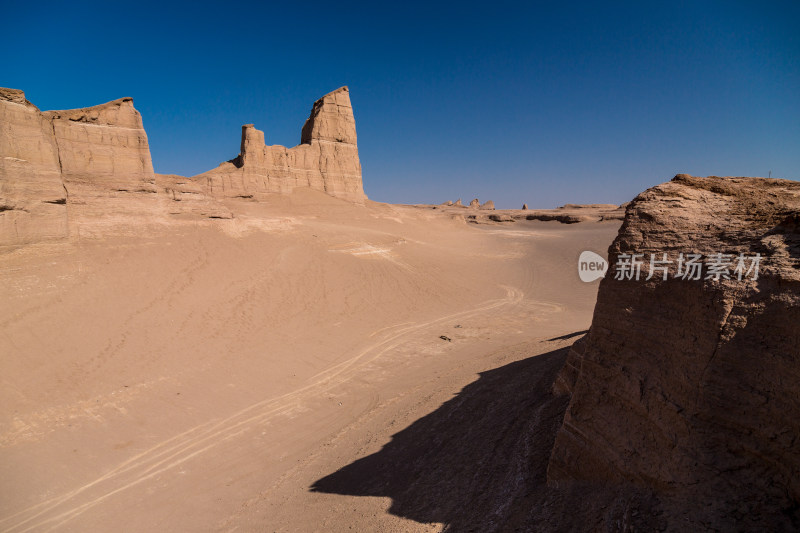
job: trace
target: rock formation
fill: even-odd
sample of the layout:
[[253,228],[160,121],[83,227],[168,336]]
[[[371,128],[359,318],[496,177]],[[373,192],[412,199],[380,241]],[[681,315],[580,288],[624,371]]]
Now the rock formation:
[[301,133],[301,145],[290,149],[279,146],[265,146],[262,133],[249,124],[243,127],[241,153],[236,159],[196,178],[155,174],[142,119],[131,98],[123,98],[97,106],[71,110],[42,112],[26,98],[21,90],[0,88],[0,246],[12,246],[79,235],[85,229],[90,232],[105,231],[112,225],[132,228],[131,217],[144,218],[151,222],[164,221],[175,214],[210,218],[231,218],[233,214],[223,201],[230,198],[258,200],[263,194],[289,192],[296,187],[310,187],[350,201],[362,203],[366,198],[363,191],[354,120],[347,87],[343,87],[316,101]]
[[476,198],[472,200],[469,205],[470,208],[478,208],[480,207],[480,203],[478,199]]
[[528,210],[528,206],[527,204],[523,204],[522,209],[523,210]]
[[555,209],[537,210],[496,210],[493,201],[487,201],[476,210],[467,210],[459,203],[446,202],[438,206],[427,206],[435,209],[439,209],[453,217],[461,218],[467,222],[476,224],[513,223],[524,220],[555,221],[565,224],[573,224],[583,222],[621,221],[624,217],[624,210],[615,205],[599,204],[588,206],[573,204]]
[[194,178],[206,181],[208,190],[215,196],[234,197],[288,192],[298,187],[307,187],[324,191],[333,196],[355,202],[363,202],[366,198],[363,189],[354,117],[347,87],[343,87],[324,96],[315,102],[310,115],[302,129],[301,144],[293,148],[265,145],[264,132],[257,130],[251,123],[242,127],[241,149],[238,157]]
[[154,174],[147,139],[140,114],[135,109],[131,98],[124,98],[93,107],[62,111],[42,112],[26,99],[22,90],[0,89],[0,113],[2,117],[0,185],[0,245],[15,245],[66,237],[88,219],[97,218],[108,219],[109,214],[149,215],[153,210],[156,190]]
[[455,206],[463,206],[463,204],[461,198],[460,198],[456,200],[457,201],[452,204]]
[[[754,178],[698,178],[678,174],[672,181],[647,190],[628,205],[625,221],[609,252],[609,273],[601,283],[591,329],[585,338],[574,346],[553,390],[572,396],[555,443],[548,469],[548,483],[561,488],[577,483],[608,487],[628,486],[654,494],[669,529],[790,530],[800,525],[800,434],[797,430],[800,407],[800,182]],[[615,265],[629,257],[621,254],[644,254],[642,279],[615,279]],[[678,271],[679,255],[700,254],[704,262],[700,280],[682,279]],[[740,280],[734,268],[739,254],[751,259],[761,254],[757,277],[751,272]],[[651,253],[660,261],[666,252],[669,261],[666,281],[662,272],[646,281]],[[718,253],[731,262],[722,276],[705,278],[720,262]]]
[[23,91],[0,88],[0,245],[14,245],[28,242],[62,238],[68,234],[66,199],[66,192],[62,180],[58,149],[51,121],[44,117],[37,107],[26,100]]

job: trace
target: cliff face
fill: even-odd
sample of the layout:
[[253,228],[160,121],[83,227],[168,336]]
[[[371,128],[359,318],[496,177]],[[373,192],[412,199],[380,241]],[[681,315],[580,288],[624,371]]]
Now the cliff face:
[[308,187],[323,191],[333,196],[355,202],[363,202],[366,198],[363,189],[354,118],[347,87],[343,87],[324,96],[315,103],[301,133],[301,144],[292,148],[265,145],[264,132],[258,130],[251,124],[242,126],[241,150],[238,157],[196,177],[206,180],[208,190],[215,196],[231,197],[254,196],[269,193],[284,193],[298,187]]
[[71,110],[42,112],[26,99],[22,90],[0,88],[0,246],[12,246],[108,231],[111,225],[130,232],[145,219],[148,223],[166,223],[175,216],[231,219],[234,215],[224,201],[234,198],[254,200],[267,193],[286,193],[297,187],[310,187],[349,201],[361,203],[366,199],[363,191],[354,120],[347,87],[343,87],[317,100],[302,131],[302,144],[293,148],[264,145],[264,134],[250,125],[243,126],[240,156],[196,178],[155,174],[141,115],[134,107],[132,98],[123,98],[97,106]]
[[43,118],[51,123],[60,156],[62,174],[66,180],[73,183],[88,182],[95,185],[127,187],[132,185],[138,187],[154,184],[154,173],[147,138],[140,113],[134,108],[132,98],[122,98],[117,100],[93,107],[61,111],[47,111],[42,114]]
[[44,117],[37,107],[26,100],[23,91],[0,88],[0,245],[21,244],[27,242],[63,238],[68,234],[67,221],[66,192],[62,182],[58,150],[51,122]]
[[[653,491],[664,501],[682,501],[677,507],[696,525],[748,529],[769,516],[768,528],[798,527],[800,492],[800,394],[800,182],[753,178],[697,178],[683,175],[642,193],[628,206],[625,221],[609,252],[609,272],[600,285],[591,330],[572,350],[553,390],[572,396],[548,466],[548,483],[564,488],[574,482],[630,486]],[[704,256],[700,279],[684,279],[678,271],[680,254]],[[631,259],[629,254],[643,254],[641,279],[613,279]],[[667,253],[667,280],[661,269],[648,281],[650,254],[662,261]],[[718,254],[731,262],[719,276],[715,263],[720,263]],[[741,253],[747,270],[735,271]],[[757,277],[751,266],[759,253]]]
[[36,106],[26,100],[23,91],[0,88],[0,158],[0,245],[16,245],[63,238],[77,231],[87,219],[122,214],[151,214],[154,208],[155,179],[148,145],[140,114],[133,108],[132,98],[125,98],[97,106],[73,110],[40,112]]

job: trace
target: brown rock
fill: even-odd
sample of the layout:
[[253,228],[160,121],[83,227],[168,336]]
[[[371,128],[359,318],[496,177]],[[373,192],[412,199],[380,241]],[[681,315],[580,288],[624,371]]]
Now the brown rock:
[[94,185],[124,188],[147,187],[153,190],[154,174],[147,138],[139,112],[134,108],[132,98],[123,98],[93,107],[61,111],[46,111],[42,117],[51,122],[59,151],[62,174],[67,182],[90,182]]
[[[217,219],[229,219],[234,217],[231,211],[221,202],[210,196],[201,182],[177,175],[171,175],[155,174],[157,188],[161,197],[166,197],[166,212],[170,215],[186,215]],[[243,199],[249,199],[245,195]]]
[[[609,251],[609,273],[601,283],[591,329],[583,343],[575,345],[553,389],[572,396],[548,466],[548,482],[563,488],[572,482],[634,487],[656,493],[672,529],[749,529],[788,530],[799,522],[800,480],[797,423],[800,413],[800,249],[800,182],[755,178],[697,178],[681,174],[673,180],[643,192],[628,206],[624,224]],[[679,254],[762,256],[758,278],[685,280],[675,278],[677,265],[669,265],[669,279],[614,280],[615,266],[623,253],[656,254],[676,261]]]
[[113,226],[131,232],[132,218],[145,219],[150,223],[161,224],[171,215],[188,215],[209,218],[230,218],[234,216],[222,201],[229,198],[256,200],[262,193],[289,192],[296,187],[308,187],[361,204],[366,198],[363,191],[354,120],[347,87],[343,87],[323,97],[315,103],[301,134],[302,145],[290,149],[280,146],[265,146],[263,133],[250,125],[243,126],[240,156],[194,179],[154,173],[143,121],[131,98],[123,98],[97,106],[70,110],[42,112],[26,99],[22,90],[0,88],[0,246],[17,245],[83,234],[103,233]]
[[463,206],[462,201],[460,198],[456,200],[456,202],[452,205],[457,206]]
[[211,195],[225,197],[239,197],[245,195],[259,196],[268,193],[287,193],[298,187],[307,187],[324,191],[333,196],[360,203],[366,199],[363,189],[354,118],[347,87],[343,87],[324,96],[315,103],[301,133],[301,144],[293,148],[266,145],[263,132],[258,130],[251,124],[243,125],[240,153],[238,157],[212,170],[194,177],[205,182]]
[[478,199],[476,198],[470,202],[469,207],[474,208],[478,208],[480,207],[480,203]]
[[69,195],[68,204],[71,231],[79,231],[84,225],[97,223],[108,225],[123,221],[109,215],[147,216],[160,209],[155,201],[155,177],[148,142],[141,115],[134,107],[132,98],[127,97],[92,107],[69,110],[43,112],[43,117],[52,124],[52,129],[58,149],[63,183]]
[[62,182],[58,150],[53,133],[53,126],[42,114],[36,106],[26,100],[23,91],[0,88],[0,245],[16,245],[44,240],[64,238],[68,235],[66,200],[66,191]]
[[489,200],[482,205],[481,204],[481,209],[490,210],[495,210],[495,206],[493,201]]
[[527,204],[523,204],[522,209],[522,210],[526,210],[528,209],[528,205]]

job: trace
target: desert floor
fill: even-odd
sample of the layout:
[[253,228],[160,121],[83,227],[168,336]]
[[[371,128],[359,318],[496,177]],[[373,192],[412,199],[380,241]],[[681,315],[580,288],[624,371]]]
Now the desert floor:
[[[374,203],[359,207],[308,190],[268,201],[230,204],[237,219],[202,222],[188,219],[167,224],[145,219],[122,229],[93,232],[88,224],[72,243],[36,244],[0,255],[0,531],[438,531],[451,518],[433,495],[403,476],[403,463],[419,458],[413,449],[440,446],[446,433],[467,430],[440,418],[434,426],[418,425],[463,402],[475,402],[474,385],[485,378],[517,375],[520,368],[543,375],[539,388],[545,390],[563,360],[564,349],[589,327],[598,284],[579,282],[576,258],[585,249],[604,254],[620,222],[565,224],[533,221],[491,225],[468,224],[434,210]],[[458,462],[462,450],[452,445],[442,452]],[[421,490],[427,500],[414,504],[402,500]]]

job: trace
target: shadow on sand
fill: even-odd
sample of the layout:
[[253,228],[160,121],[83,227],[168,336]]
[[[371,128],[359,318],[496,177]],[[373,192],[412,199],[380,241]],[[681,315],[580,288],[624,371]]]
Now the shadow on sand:
[[480,378],[432,413],[418,420],[396,435],[378,452],[363,458],[315,482],[312,491],[345,495],[391,497],[390,513],[420,522],[448,523],[450,531],[470,531],[513,530],[529,520],[524,510],[545,491],[546,469],[556,432],[563,418],[568,398],[552,396],[550,388],[566,357],[567,347],[517,362],[480,374]]
[[[445,523],[448,531],[580,531],[594,528],[611,531],[661,529],[651,521],[642,524],[638,509],[652,508],[655,503],[649,494],[625,491],[607,491],[575,482],[561,489],[546,486],[546,474],[549,457],[569,400],[568,396],[553,396],[551,387],[566,358],[568,347],[515,362],[480,374],[480,378],[433,412],[396,434],[380,451],[358,460],[315,482],[310,491],[343,495],[391,497],[390,513],[423,523]],[[565,337],[578,336],[582,331]]]

